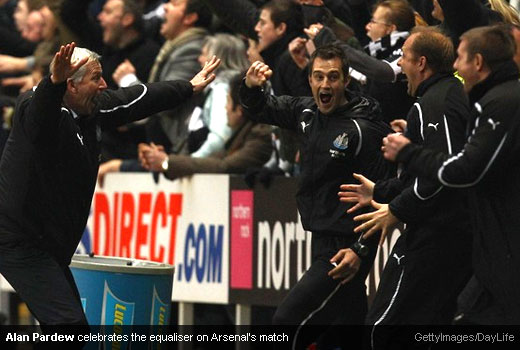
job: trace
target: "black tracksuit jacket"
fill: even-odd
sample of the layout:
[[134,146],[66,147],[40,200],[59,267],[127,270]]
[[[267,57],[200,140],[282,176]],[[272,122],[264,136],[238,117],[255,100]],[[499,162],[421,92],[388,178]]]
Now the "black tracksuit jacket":
[[67,84],[54,84],[46,76],[35,90],[20,96],[17,105],[12,129],[0,163],[0,234],[9,235],[30,241],[48,251],[60,264],[68,264],[77,247],[87,222],[98,171],[100,151],[97,136],[99,127],[121,125],[173,107],[190,97],[193,93],[191,83],[184,81],[162,82],[116,90],[106,90],[97,98],[97,106],[90,116],[78,116],[62,104]]
[[460,188],[471,188],[470,196],[471,212],[474,235],[473,240],[473,266],[475,276],[493,296],[507,315],[504,323],[520,324],[520,236],[519,231],[520,223],[520,84],[518,80],[519,72],[513,61],[508,61],[490,73],[486,79],[473,87],[470,93],[470,102],[473,106],[472,115],[469,125],[469,136],[463,150],[454,156],[449,156],[411,144],[404,147],[398,155],[398,161],[404,163],[406,169],[415,174],[433,179],[437,179],[445,186]]
[[248,89],[243,82],[240,91],[240,96],[243,107],[248,111],[247,116],[254,121],[270,124],[297,131],[301,137],[300,159],[301,173],[297,201],[304,228],[313,232],[334,235],[352,234],[354,227],[358,225],[352,219],[354,215],[345,213],[351,204],[340,202],[337,195],[341,184],[354,183],[353,172],[361,173],[378,180],[394,176],[394,167],[382,158],[380,150],[382,140],[391,130],[381,119],[379,107],[375,100],[346,91],[348,104],[340,107],[330,115],[320,114],[313,97],[292,97],[288,96],[276,97],[267,94],[258,88]]
[[[420,227],[423,234],[408,238],[411,244],[420,246],[432,238],[450,235],[452,240],[457,239],[459,243],[469,244],[470,238],[464,233],[469,231],[468,203],[465,191],[445,187],[437,180],[414,176],[406,171],[402,171],[399,178],[386,181],[379,181],[374,188],[374,199],[379,202],[389,203],[390,209],[395,216],[407,224],[407,231]],[[457,153],[462,149],[465,138],[465,131],[469,116],[469,111],[467,98],[462,85],[458,79],[448,74],[436,74],[420,84],[417,89],[418,100],[410,110],[407,117],[408,125],[406,135],[413,143],[448,155]],[[457,236],[453,238],[453,232],[458,232]]]

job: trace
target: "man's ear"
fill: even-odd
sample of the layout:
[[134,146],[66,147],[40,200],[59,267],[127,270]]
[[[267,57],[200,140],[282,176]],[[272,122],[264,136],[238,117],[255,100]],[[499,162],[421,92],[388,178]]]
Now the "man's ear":
[[483,70],[485,66],[484,58],[483,57],[480,53],[476,53],[474,57],[473,58],[477,71],[479,71],[479,72]]
[[425,70],[426,69],[427,61],[426,57],[424,56],[420,56],[418,60],[418,62],[419,68],[421,72]]
[[345,76],[344,82],[344,86],[345,88],[348,87],[349,83],[350,85],[351,78],[349,74],[346,78]]
[[121,20],[121,23],[125,28],[131,26],[134,22],[135,20],[134,15],[130,14],[131,13],[127,13],[125,14],[124,14]]
[[276,28],[275,26],[275,31],[278,36],[281,37],[286,32],[287,26],[285,22],[281,22]]
[[184,25],[189,27],[194,25],[198,20],[198,14],[195,12],[187,14],[184,16],[183,23]]
[[68,80],[67,78],[67,91],[69,91],[74,94],[78,92],[77,87],[74,81],[74,80],[69,78]]

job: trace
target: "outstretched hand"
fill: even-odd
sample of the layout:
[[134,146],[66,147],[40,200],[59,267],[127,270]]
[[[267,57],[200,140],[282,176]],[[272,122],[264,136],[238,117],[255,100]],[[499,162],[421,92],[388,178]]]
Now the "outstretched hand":
[[376,211],[354,217],[354,221],[363,221],[365,222],[354,229],[354,232],[358,233],[365,232],[362,239],[367,239],[380,230],[382,231],[379,244],[382,245],[387,235],[395,229],[400,222],[398,218],[393,215],[389,208],[389,204],[381,204],[372,200],[371,204],[376,210]]
[[347,211],[349,214],[363,207],[369,206],[373,198],[373,193],[375,184],[370,180],[362,175],[354,173],[353,177],[361,183],[359,185],[353,184],[344,184],[339,187],[343,191],[338,192],[339,200],[342,202],[353,203],[357,203],[349,209]]
[[51,64],[51,81],[56,84],[62,83],[72,76],[82,66],[88,61],[88,57],[86,57],[81,60],[77,62],[71,62],[72,55],[76,45],[73,41],[72,43],[60,47],[60,49],[55,55],[52,63]]
[[246,75],[245,83],[248,88],[259,87],[263,86],[266,82],[272,75],[273,73],[269,66],[264,63],[259,61],[255,61],[250,67],[247,72]]
[[208,85],[215,79],[216,75],[213,73],[220,64],[221,60],[213,56],[210,60],[206,62],[202,70],[193,77],[190,82],[192,84],[194,93],[198,93],[204,90],[204,88]]

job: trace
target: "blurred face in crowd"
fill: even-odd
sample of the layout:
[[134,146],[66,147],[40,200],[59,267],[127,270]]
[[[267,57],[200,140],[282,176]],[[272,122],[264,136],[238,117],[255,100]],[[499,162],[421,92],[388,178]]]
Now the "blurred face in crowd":
[[40,11],[32,11],[27,18],[26,22],[25,27],[22,32],[22,37],[32,42],[39,42],[42,38],[42,34],[43,30],[44,22],[43,16],[41,15]]
[[26,23],[29,13],[28,7],[26,1],[23,0],[19,0],[15,9],[13,16],[18,31],[22,32],[26,24]]
[[102,71],[100,63],[96,61],[90,61],[86,63],[86,72],[81,81],[77,82],[70,81],[67,90],[66,99],[68,106],[80,114],[90,114],[93,110],[96,103],[96,98],[108,87],[102,76]]
[[235,129],[240,126],[241,123],[243,119],[242,118],[242,107],[239,105],[233,105],[233,103],[232,98],[230,93],[228,93],[227,96],[226,110],[227,114],[227,124],[231,129]]
[[439,3],[438,4],[438,0],[432,0],[433,2],[433,4],[432,17],[442,22],[444,21],[444,14],[442,9]]
[[44,40],[51,40],[55,37],[56,29],[57,25],[56,20],[54,13],[50,10],[48,6],[45,6],[40,9],[40,12],[42,16],[44,21],[42,31],[42,36]]
[[[175,38],[185,30],[188,20],[185,14],[187,2],[187,0],[170,0],[168,3],[164,4],[165,16],[164,21],[161,27],[160,32],[166,39],[170,40]],[[197,14],[192,14],[195,16]]]
[[311,73],[309,80],[313,96],[321,113],[325,114],[329,114],[335,111],[340,106],[346,103],[345,88],[348,84],[348,78],[344,77],[341,59],[336,57],[332,59],[323,59],[317,56],[313,64]]
[[103,7],[102,11],[98,14],[98,19],[103,30],[103,41],[106,45],[111,46],[117,46],[121,39],[123,31],[122,19],[123,17],[123,2],[120,0],[108,0]]
[[396,29],[394,25],[388,22],[387,18],[390,11],[387,7],[379,6],[373,13],[372,18],[365,28],[367,32],[367,36],[373,41],[376,41],[389,34]]
[[248,39],[248,44],[247,55],[248,61],[252,64],[256,61],[262,61],[263,63],[263,59],[259,52],[258,47],[258,42],[253,39]]
[[208,57],[209,55],[209,51],[207,45],[204,45],[198,58],[198,61],[201,66],[202,67],[203,67],[210,57]]
[[402,69],[403,73],[406,75],[408,83],[408,94],[411,96],[415,96],[417,88],[420,84],[422,82],[422,78],[420,74],[420,63],[419,59],[412,49],[414,40],[418,34],[413,34],[404,42],[402,49],[403,53],[401,58],[399,59],[398,64]]
[[458,56],[454,64],[454,69],[458,71],[459,75],[464,79],[464,88],[467,93],[479,82],[479,78],[476,59],[476,56],[470,57],[467,51],[467,42],[464,38],[460,43],[457,52]]
[[263,9],[261,12],[260,17],[255,27],[256,32],[258,37],[258,45],[257,49],[260,52],[267,48],[273,43],[281,38],[284,34],[286,29],[286,23],[280,23],[277,28],[274,23],[271,19],[271,11],[267,9]]

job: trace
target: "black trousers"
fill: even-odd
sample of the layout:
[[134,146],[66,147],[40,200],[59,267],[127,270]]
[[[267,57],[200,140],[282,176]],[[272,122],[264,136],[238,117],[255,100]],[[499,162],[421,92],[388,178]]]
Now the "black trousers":
[[[343,285],[328,276],[328,272],[334,267],[329,261],[340,249],[348,247],[358,238],[352,235],[339,236],[331,236],[313,233],[312,240],[312,254],[313,258],[311,266],[280,304],[277,309],[273,318],[273,325],[292,325],[291,329],[295,330],[295,340],[292,349],[304,349],[311,343],[328,343],[318,348],[334,348],[341,344],[343,332],[335,332],[341,328],[333,325],[363,325],[367,310],[367,301],[365,281],[372,265],[376,249],[371,249],[371,254],[363,259],[360,269],[354,279]],[[326,332],[328,328],[323,326],[330,326],[330,333]],[[351,346],[353,340],[349,339]]]
[[33,315],[39,321],[43,333],[56,332],[56,326],[70,325],[87,326],[87,321],[81,303],[79,293],[70,270],[68,266],[59,264],[49,253],[41,249],[36,245],[9,234],[0,233],[0,272],[12,286],[26,304]]
[[388,258],[373,302],[368,313],[366,323],[368,325],[365,343],[369,349],[402,349],[401,338],[414,339],[403,333],[406,325],[451,325],[457,308],[457,297],[471,276],[471,240],[466,237],[471,237],[469,232],[442,232],[429,228],[422,228],[415,230],[407,230],[398,239]]

